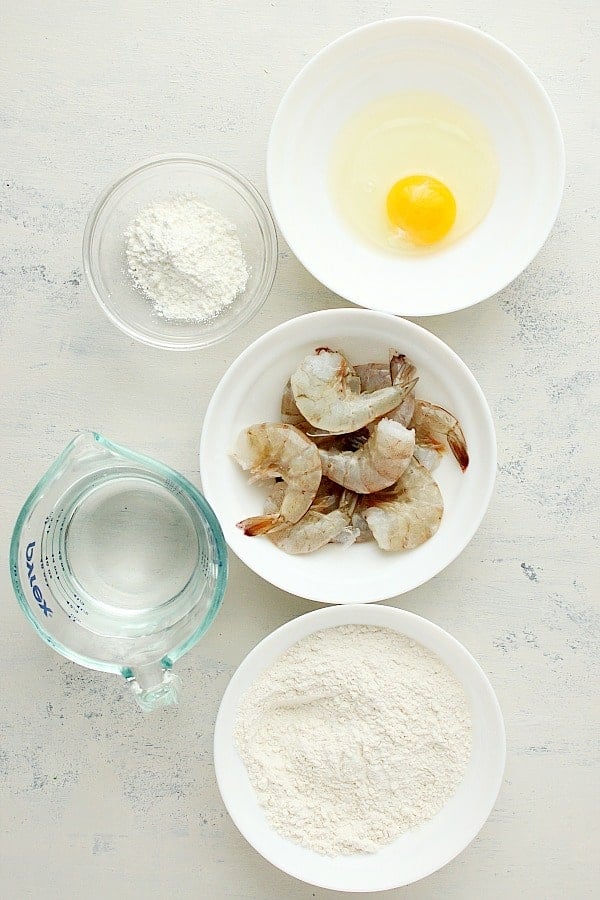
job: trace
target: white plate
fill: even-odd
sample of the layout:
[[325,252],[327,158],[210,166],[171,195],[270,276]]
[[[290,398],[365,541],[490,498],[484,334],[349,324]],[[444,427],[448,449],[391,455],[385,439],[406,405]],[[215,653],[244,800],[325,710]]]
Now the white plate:
[[[470,843],[485,823],[495,803],[502,781],[505,762],[505,737],[502,716],[494,691],[478,664],[465,648],[446,632],[427,620],[406,611],[383,606],[357,606],[322,609],[299,617],[276,630],[253,649],[236,671],[222,699],[215,727],[214,754],[216,776],[223,800],[233,821],[247,841],[270,862],[292,876],[314,885],[333,890],[361,892],[384,890],[406,885],[425,877],[448,863]],[[373,854],[327,857],[295,844],[274,831],[266,820],[247,775],[245,767],[234,746],[233,734],[238,704],[257,677],[289,647],[313,632],[345,624],[367,624],[391,628],[417,641],[438,655],[463,685],[470,704],[472,723],[472,753],[465,776],[455,794],[437,815],[423,826],[405,834]]]
[[[544,244],[557,215],[564,184],[564,149],[559,123],[548,96],[534,74],[510,49],[477,29],[455,22],[429,17],[406,17],[373,23],[344,35],[316,55],[294,80],[282,100],[271,129],[267,160],[268,187],[273,213],[286,240],[303,265],[327,287],[356,304],[401,315],[420,316],[444,313],[470,306],[499,291],[523,271]],[[501,172],[495,200],[487,216],[472,232],[444,250],[418,257],[393,256],[363,242],[348,228],[331,202],[328,179],[331,146],[345,121],[358,110],[384,95],[415,90],[442,94],[465,107],[489,129]]]
[[[496,446],[492,419],[485,397],[469,369],[447,345],[420,326],[388,314],[356,309],[337,309],[308,314],[282,324],[255,341],[229,368],[214,392],[204,420],[200,451],[200,468],[204,494],[218,517],[228,545],[244,563],[266,580],[290,593],[324,603],[363,603],[387,599],[410,590],[427,581],[455,559],[475,533],[488,506],[495,478]],[[248,484],[248,477],[229,455],[241,429],[259,422],[280,421],[280,399],[287,380],[305,355],[324,345],[343,351],[353,364],[387,359],[390,347],[407,354],[416,364],[420,378],[416,395],[447,408],[459,418],[464,431],[471,460],[464,475],[449,453],[434,474],[444,497],[445,510],[438,533],[418,549],[401,553],[385,553],[372,542],[345,548],[333,544],[306,556],[289,556],[263,537],[247,537],[235,524],[243,518],[261,513],[268,487]]]

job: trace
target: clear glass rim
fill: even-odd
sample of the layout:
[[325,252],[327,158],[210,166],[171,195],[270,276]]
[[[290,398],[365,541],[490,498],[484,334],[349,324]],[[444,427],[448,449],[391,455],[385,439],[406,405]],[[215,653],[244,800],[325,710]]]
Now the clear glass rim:
[[24,524],[38,497],[68,456],[72,446],[83,434],[90,434],[94,439],[108,448],[136,462],[146,465],[177,483],[199,508],[214,539],[217,568],[217,576],[211,604],[199,626],[185,640],[165,654],[159,661],[166,668],[171,668],[174,663],[198,642],[213,622],[221,606],[228,579],[228,560],[227,547],[221,527],[211,507],[196,487],[183,476],[165,464],[109,440],[97,432],[87,432],[83,430],[72,439],[33,488],[19,512],[11,537],[9,560],[10,573],[15,596],[27,619],[44,642],[67,659],[93,670],[121,674],[127,669],[127,660],[123,660],[123,664],[109,663],[83,656],[67,647],[43,629],[34,615],[28,602],[20,579],[18,562],[20,542]]
[[[213,345],[225,339],[257,314],[264,304],[271,290],[277,269],[278,251],[277,233],[272,215],[263,197],[250,181],[233,167],[212,158],[194,154],[179,153],[156,155],[140,161],[123,172],[102,191],[93,205],[85,224],[82,245],[82,260],[83,270],[89,289],[109,320],[128,336],[147,345],[175,351],[195,350]],[[100,215],[122,185],[150,169],[175,163],[187,163],[200,166],[218,173],[235,186],[256,217],[261,231],[264,249],[264,266],[261,279],[255,290],[253,302],[243,307],[239,315],[223,333],[212,337],[208,335],[179,342],[173,342],[168,339],[148,334],[137,329],[107,304],[94,278],[92,263],[92,246]]]

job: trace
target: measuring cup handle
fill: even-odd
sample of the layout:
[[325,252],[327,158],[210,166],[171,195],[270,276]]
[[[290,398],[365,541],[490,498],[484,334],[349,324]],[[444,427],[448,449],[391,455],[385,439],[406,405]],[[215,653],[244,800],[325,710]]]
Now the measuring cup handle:
[[160,707],[178,704],[179,686],[179,679],[177,675],[157,662],[140,667],[127,669],[124,673],[136,701],[139,706],[145,713]]

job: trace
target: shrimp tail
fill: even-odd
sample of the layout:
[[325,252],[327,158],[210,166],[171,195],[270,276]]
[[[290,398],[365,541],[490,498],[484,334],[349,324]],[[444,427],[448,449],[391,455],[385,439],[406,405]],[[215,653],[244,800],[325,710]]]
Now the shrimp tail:
[[281,522],[279,514],[272,514],[270,515],[264,515],[249,517],[237,523],[237,527],[243,530],[244,534],[250,536],[262,535],[271,532],[279,526]]
[[390,376],[393,385],[401,385],[406,386],[406,392],[408,393],[413,390],[419,380],[416,368],[412,362],[403,354],[392,351],[390,351]]
[[401,377],[394,381],[394,386],[402,386],[403,392],[401,396],[403,400],[405,398],[412,392],[413,392],[419,380],[418,376],[406,382],[403,382]]
[[469,464],[469,456],[464,435],[458,421],[449,431],[447,436],[448,444],[454,456],[460,467],[462,472],[466,470]]

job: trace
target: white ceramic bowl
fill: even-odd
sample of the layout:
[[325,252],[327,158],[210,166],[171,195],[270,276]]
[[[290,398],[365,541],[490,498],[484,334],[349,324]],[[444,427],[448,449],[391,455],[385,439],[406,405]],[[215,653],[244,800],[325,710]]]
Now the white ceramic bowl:
[[[277,238],[271,215],[261,195],[244,176],[222,163],[198,156],[178,154],[158,156],[141,162],[123,174],[100,195],[89,216],[83,237],[83,268],[91,291],[110,320],[130,337],[147,344],[170,350],[190,350],[203,348],[222,340],[249,321],[262,307],[271,289],[277,265]],[[206,321],[187,321],[169,320],[155,314],[152,304],[137,288],[127,272],[124,231],[141,209],[158,199],[164,199],[174,194],[196,194],[235,224],[249,270],[249,279],[244,291],[220,314]]]
[[[404,315],[422,316],[444,313],[473,305],[502,289],[523,271],[544,244],[558,212],[564,181],[564,149],[558,120],[548,97],[537,78],[510,49],[477,29],[439,18],[409,17],[376,22],[344,35],[316,55],[297,76],[282,99],[271,130],[267,162],[268,186],[272,209],[285,239],[304,266],[327,287],[358,305]],[[501,170],[495,200],[487,216],[473,231],[442,251],[416,257],[396,256],[365,244],[347,227],[331,200],[328,182],[331,144],[349,116],[381,96],[412,90],[440,93],[466,108],[488,128]]]
[[[354,309],[337,309],[308,314],[281,324],[254,342],[228,369],[214,393],[206,413],[201,437],[200,466],[204,494],[218,517],[229,546],[243,562],[269,582],[293,594],[324,603],[362,603],[382,600],[409,591],[437,574],[459,554],[473,536],[488,506],[495,478],[496,447],[493,423],[484,395],[468,368],[446,344],[418,325],[384,313]],[[305,355],[324,345],[343,351],[353,364],[387,359],[390,347],[405,353],[416,363],[420,377],[416,395],[450,409],[462,424],[472,461],[464,475],[448,453],[434,474],[443,494],[445,510],[438,533],[418,549],[401,553],[385,553],[372,542],[345,548],[333,544],[309,555],[289,556],[264,537],[247,537],[235,524],[245,517],[261,514],[268,487],[248,483],[248,476],[229,455],[240,430],[258,422],[279,422],[281,394],[288,379]]]
[[[495,803],[502,781],[505,762],[505,737],[502,716],[494,691],[479,665],[466,649],[449,634],[430,621],[403,610],[382,606],[358,606],[323,609],[298,617],[275,631],[254,648],[235,673],[222,699],[215,727],[214,752],[216,776],[223,800],[233,821],[247,841],[270,862],[292,876],[317,886],[333,890],[361,892],[384,890],[407,885],[432,873],[448,863],[470,843],[485,823]],[[455,794],[437,815],[422,827],[408,832],[374,854],[359,854],[329,858],[295,844],[277,833],[267,822],[234,744],[233,731],[239,702],[260,673],[292,645],[313,632],[344,624],[367,624],[391,628],[419,642],[438,655],[463,685],[470,704],[472,723],[472,753],[465,776]]]

